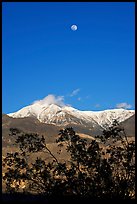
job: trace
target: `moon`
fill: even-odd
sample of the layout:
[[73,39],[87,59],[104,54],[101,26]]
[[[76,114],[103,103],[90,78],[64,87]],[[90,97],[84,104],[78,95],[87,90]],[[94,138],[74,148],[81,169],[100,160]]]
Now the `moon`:
[[72,25],[71,28],[71,30],[76,31],[77,29],[77,25]]

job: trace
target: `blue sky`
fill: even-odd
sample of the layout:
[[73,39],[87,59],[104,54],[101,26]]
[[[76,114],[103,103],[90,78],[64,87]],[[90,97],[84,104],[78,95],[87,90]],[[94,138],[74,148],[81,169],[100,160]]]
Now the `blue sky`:
[[[70,104],[74,107],[81,110],[101,110],[122,107],[134,109],[135,91],[135,23],[135,2],[122,2],[124,3],[116,2],[102,2],[63,2],[16,2],[12,3],[3,1],[2,6],[2,109],[3,113],[7,113],[14,112],[26,106],[51,94],[57,97],[61,97],[65,104]],[[78,28],[75,32],[70,29],[72,24],[76,24]]]

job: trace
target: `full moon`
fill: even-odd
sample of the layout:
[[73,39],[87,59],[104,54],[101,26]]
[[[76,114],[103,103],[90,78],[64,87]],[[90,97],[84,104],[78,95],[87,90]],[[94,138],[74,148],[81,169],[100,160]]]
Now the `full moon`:
[[77,25],[72,25],[71,28],[71,30],[76,31],[77,29]]

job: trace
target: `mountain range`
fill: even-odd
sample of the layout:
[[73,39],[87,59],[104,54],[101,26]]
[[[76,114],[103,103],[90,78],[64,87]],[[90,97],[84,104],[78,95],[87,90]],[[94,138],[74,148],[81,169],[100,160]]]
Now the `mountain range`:
[[55,155],[61,159],[67,158],[67,153],[65,149],[63,151],[63,157],[57,154],[58,149],[55,141],[56,141],[60,129],[68,127],[73,127],[76,133],[78,133],[81,138],[85,138],[90,142],[97,135],[102,134],[103,129],[107,126],[111,125],[114,119],[117,119],[124,128],[127,135],[130,140],[135,139],[135,110],[115,109],[100,111],[81,111],[69,106],[60,106],[56,104],[41,105],[36,103],[29,106],[27,106],[20,110],[14,113],[6,114],[2,114],[2,155],[5,156],[7,152],[19,151],[16,145],[14,145],[16,137],[11,137],[9,133],[10,133],[10,128],[16,128],[21,130],[24,132],[32,133],[36,133],[45,137],[45,140],[49,148]]
[[42,104],[36,103],[25,107],[16,112],[7,114],[3,114],[2,121],[2,126],[3,144],[4,146],[9,145],[7,138],[10,128],[17,128],[22,130],[25,132],[32,132],[44,135],[48,143],[55,142],[55,139],[58,135],[60,129],[67,127],[72,127],[77,133],[85,135],[86,138],[93,137],[98,134],[101,134],[103,129],[107,126],[111,125],[114,119],[117,119],[122,125],[125,129],[128,136],[135,136],[135,111],[133,110],[117,109],[113,109],[101,111],[81,111],[72,107],[68,106],[60,106],[56,104]]
[[107,125],[111,125],[114,119],[116,119],[120,122],[121,122],[129,118],[135,114],[135,111],[133,110],[117,109],[113,109],[101,111],[81,111],[72,107],[68,106],[60,106],[56,104],[41,104],[37,102],[31,105],[25,107],[16,112],[12,113],[9,113],[8,116],[15,118],[21,118],[32,117],[38,119],[40,122],[48,124],[52,124],[57,126],[76,125],[90,126],[91,127],[99,126],[103,128]]

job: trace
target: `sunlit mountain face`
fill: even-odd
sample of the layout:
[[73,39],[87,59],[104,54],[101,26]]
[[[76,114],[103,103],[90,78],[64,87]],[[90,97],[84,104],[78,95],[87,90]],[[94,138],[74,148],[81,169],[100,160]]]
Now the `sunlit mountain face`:
[[51,124],[59,126],[72,125],[70,124],[78,125],[93,126],[93,127],[98,125],[102,127],[102,128],[106,126],[107,125],[111,125],[114,119],[119,120],[117,121],[121,122],[129,118],[135,114],[135,111],[133,110],[117,109],[113,109],[101,111],[82,111],[69,106],[62,106],[55,104],[42,104],[38,102],[37,102],[33,104],[25,107],[16,112],[13,113],[9,113],[8,116],[15,118],[20,118],[33,117],[37,119],[41,122],[47,124]]

